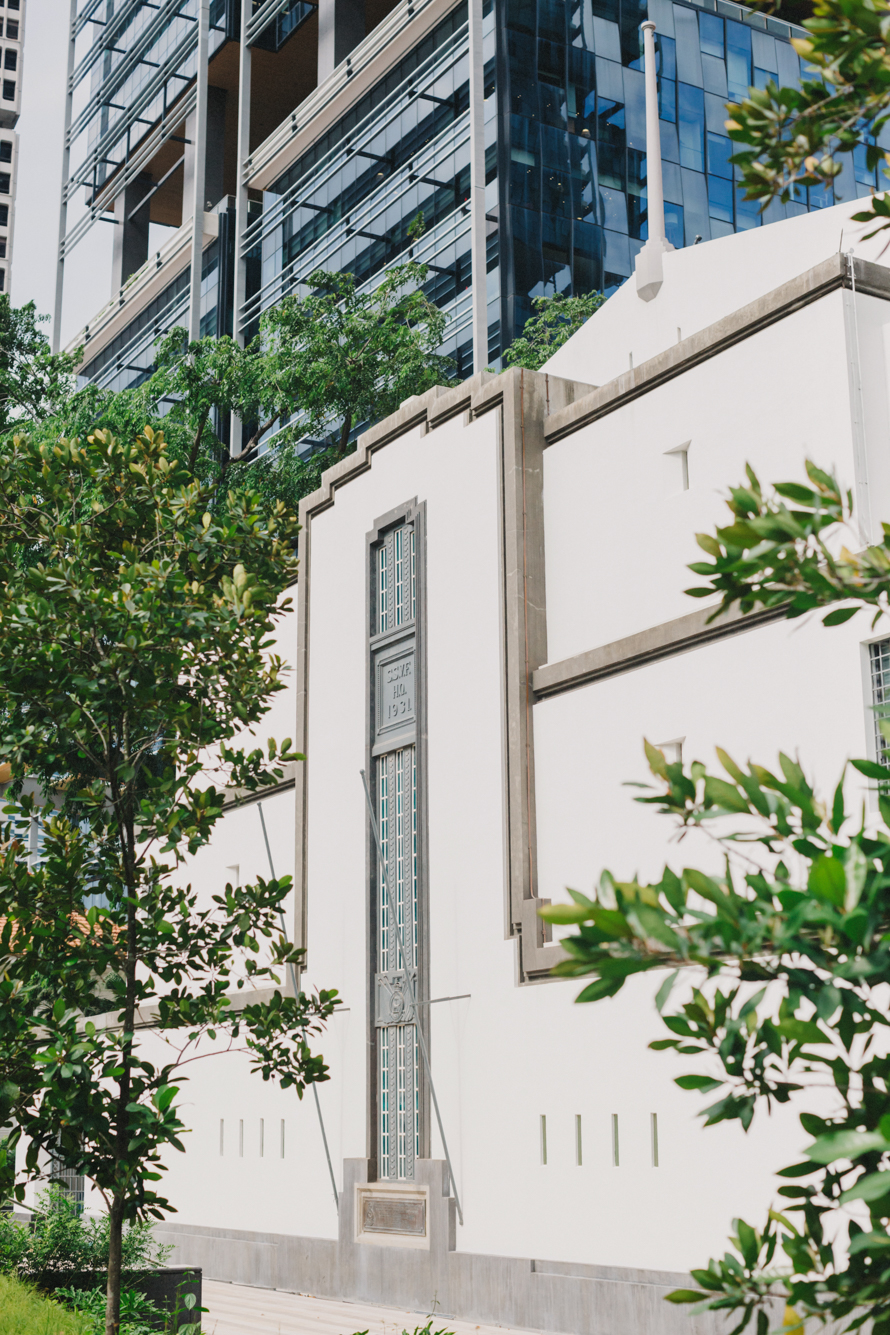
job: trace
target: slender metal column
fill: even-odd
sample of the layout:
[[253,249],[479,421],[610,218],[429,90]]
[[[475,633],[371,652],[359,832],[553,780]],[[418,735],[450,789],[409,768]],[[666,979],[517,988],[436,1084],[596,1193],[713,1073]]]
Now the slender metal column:
[[[316,1085],[313,1081],[312,1087],[328,1168],[335,1201],[335,1205],[339,1214],[339,1197],[321,1109]],[[261,802],[257,803],[260,816],[263,834],[271,876],[276,879],[269,841]],[[298,985],[294,967],[291,963],[288,967],[294,996],[298,996]],[[280,914],[282,931],[285,941],[289,942],[284,914]],[[247,10],[247,3],[242,7]]]
[[[249,212],[248,190],[244,177],[244,164],[250,153],[251,62],[252,54],[248,39],[248,26],[252,8],[246,0],[242,0],[241,12],[236,173],[236,211],[234,261],[233,338],[239,346],[244,347],[244,336],[241,326],[241,315],[246,297],[246,259],[243,240],[248,224]],[[230,453],[233,458],[241,453],[241,420],[235,412],[231,413]]]
[[244,176],[244,164],[250,153],[251,60],[252,54],[247,38],[247,31],[250,14],[250,5],[242,2],[240,39],[236,187],[236,213],[234,303],[233,336],[241,347],[245,344],[240,325],[240,314],[246,296],[246,260],[243,244],[243,237],[248,225],[248,191]]
[[473,368],[475,374],[485,369],[488,364],[488,331],[486,255],[484,66],[483,43],[483,0],[470,0],[469,15],[470,121],[470,197],[472,297]]
[[459,1221],[463,1226],[463,1216],[446,1137],[438,1103],[411,972],[405,965],[408,957],[405,951],[402,932],[388,872],[388,863],[382,844],[365,771],[361,769],[360,773],[366,796],[373,835],[383,871],[388,903],[400,955],[404,969],[406,988],[408,992],[410,1004],[415,1016],[414,1023],[427,1077],[440,1135],[442,1142],[451,1186],[454,1196]]
[[57,354],[60,348],[65,256],[64,252],[67,229],[67,194],[70,165],[70,139],[72,120],[73,92],[73,78],[75,54],[75,35],[77,12],[77,0],[71,0],[69,26],[69,43],[66,78],[66,98],[65,103],[59,231],[52,342],[52,351]]
[[194,341],[200,338],[203,240],[208,111],[209,0],[198,0],[198,37],[196,83],[196,108],[194,146],[193,210],[192,229],[189,320],[189,340]]
[[646,163],[648,240],[638,255],[636,262],[636,283],[638,296],[647,301],[656,296],[663,282],[663,254],[673,250],[671,243],[666,240],[656,65],[655,38],[656,25],[651,19],[643,23],[646,112]]

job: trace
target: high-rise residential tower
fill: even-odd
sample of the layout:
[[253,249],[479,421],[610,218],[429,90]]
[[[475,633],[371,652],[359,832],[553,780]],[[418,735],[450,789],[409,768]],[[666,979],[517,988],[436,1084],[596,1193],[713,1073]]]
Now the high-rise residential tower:
[[[529,315],[533,297],[550,292],[613,291],[625,280],[648,233],[642,21],[655,20],[667,240],[679,248],[864,193],[876,182],[863,153],[848,157],[834,192],[805,190],[789,205],[773,204],[763,218],[736,190],[725,128],[725,101],[772,79],[787,86],[801,77],[790,24],[723,0],[321,0],[255,0],[243,11],[238,0],[72,0],[69,93],[59,263],[58,318],[65,267],[92,226],[114,227],[110,298],[83,314],[84,376],[119,389],[147,375],[156,336],[177,322],[197,331],[252,336],[262,312],[294,291],[319,267],[350,270],[368,285],[411,250],[409,223],[422,210],[427,229],[412,254],[430,264],[429,295],[450,315],[446,345],[462,375],[494,363]],[[191,280],[192,257],[199,255],[202,273]]]
[[0,292],[10,292],[16,185],[18,160],[19,137],[15,130],[21,110],[21,94],[26,0],[5,0],[5,4],[0,4],[0,48],[2,63],[0,75]]

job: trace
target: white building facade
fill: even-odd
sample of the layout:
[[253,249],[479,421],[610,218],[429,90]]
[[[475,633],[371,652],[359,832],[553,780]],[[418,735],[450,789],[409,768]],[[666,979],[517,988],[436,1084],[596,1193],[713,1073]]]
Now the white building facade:
[[[615,1000],[576,1008],[578,985],[549,976],[560,951],[536,913],[542,903],[591,886],[604,866],[624,877],[713,861],[707,845],[671,844],[668,823],[635,804],[623,781],[646,779],[642,737],[710,762],[714,746],[770,766],[785,749],[827,790],[850,755],[875,755],[874,691],[883,692],[888,628],[755,618],[706,624],[709,610],[685,597],[696,534],[724,520],[722,496],[751,463],[764,483],[799,478],[809,457],[853,487],[864,536],[890,515],[890,267],[850,220],[851,204],[665,256],[664,286],[654,301],[640,302],[630,282],[539,372],[486,373],[416,398],[371,430],[302,505],[301,564],[295,611],[282,626],[280,648],[294,672],[269,721],[269,734],[294,737],[307,762],[262,804],[276,870],[294,872],[293,935],[306,952],[302,987],[338,987],[344,1002],[321,1044],[332,1078],[318,1090],[331,1171],[314,1102],[250,1078],[236,1055],[194,1065],[186,1094],[187,1153],[172,1157],[166,1186],[179,1211],[160,1230],[183,1261],[219,1278],[554,1331],[663,1332],[689,1329],[687,1313],[660,1300],[688,1269],[723,1251],[733,1217],[759,1222],[775,1196],[774,1172],[806,1142],[794,1109],[753,1126],[700,1129],[697,1099],[672,1083],[687,1066],[646,1046],[662,1032],[652,1003],[658,980],[633,980]],[[268,871],[256,802],[233,808],[192,872],[206,892]],[[361,779],[367,773],[390,878],[385,886]],[[452,1184],[416,1027],[423,1033],[454,1177]],[[399,959],[394,904],[408,970]]]
[[26,0],[6,0],[0,7],[0,118],[0,293],[10,293],[19,146],[19,135],[15,130],[21,111],[25,17]]

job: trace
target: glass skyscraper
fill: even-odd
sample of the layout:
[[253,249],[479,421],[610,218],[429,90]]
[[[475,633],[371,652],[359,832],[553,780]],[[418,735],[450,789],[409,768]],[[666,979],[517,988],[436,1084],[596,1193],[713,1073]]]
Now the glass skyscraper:
[[[449,316],[446,351],[465,375],[474,368],[473,306],[487,322],[487,347],[476,350],[475,364],[492,365],[521,329],[538,294],[613,291],[628,277],[647,232],[645,112],[640,23],[655,20],[667,235],[679,248],[868,192],[876,182],[860,151],[848,158],[834,191],[805,190],[789,205],[772,204],[764,215],[742,199],[733,177],[724,103],[772,80],[788,86],[802,77],[789,23],[716,0],[471,0],[448,6],[446,0],[255,0],[243,23],[238,0],[212,0],[207,54],[208,106],[200,330],[251,338],[263,311],[305,286],[317,268],[348,270],[372,286],[386,268],[411,256],[429,264],[428,294]],[[63,210],[60,275],[77,242],[101,219],[115,224],[112,298],[73,341],[85,343],[83,376],[114,388],[138,383],[150,372],[156,336],[186,318],[190,284],[187,237],[196,157],[195,114],[199,0],[74,0],[69,146],[64,205],[85,193],[86,205],[72,224]],[[484,219],[472,208],[473,145],[484,135]],[[481,4],[481,48],[474,67],[470,30],[474,4]],[[424,235],[412,242],[408,226],[422,212]],[[473,227],[482,224],[485,244],[473,251]],[[485,256],[485,272],[473,273],[472,254]]]

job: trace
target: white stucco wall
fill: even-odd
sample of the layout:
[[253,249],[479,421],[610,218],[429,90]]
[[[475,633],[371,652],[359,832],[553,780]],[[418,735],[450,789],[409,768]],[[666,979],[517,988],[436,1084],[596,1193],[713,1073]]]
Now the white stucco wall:
[[[842,294],[838,291],[715,356],[549,447],[544,454],[545,543],[548,661],[555,662],[693,611],[696,605],[683,591],[700,581],[688,571],[688,563],[704,558],[693,535],[732,521],[723,499],[731,486],[745,484],[745,464],[751,462],[762,483],[805,479],[804,462],[808,456],[852,485],[854,477]],[[680,460],[672,452],[688,442],[688,490],[683,491]]]
[[851,215],[862,210],[862,201],[854,200],[666,254],[664,261],[664,283],[656,298],[646,303],[638,297],[633,275],[564,347],[553,355],[542,369],[585,383],[602,385],[628,370],[630,357],[636,367],[656,354],[770,292],[838,252],[853,248],[856,257],[887,265],[886,233],[866,242],[863,238],[871,226],[851,221]]
[[[660,1033],[652,1002],[658,979],[636,980],[613,1001],[577,1008],[577,983],[517,986],[516,943],[505,938],[505,908],[498,418],[492,411],[468,426],[458,417],[426,435],[414,430],[378,449],[367,472],[351,477],[312,521],[308,739],[308,964],[304,985],[340,988],[345,1005],[320,1044],[333,1078],[319,1090],[338,1182],[343,1157],[364,1157],[369,1080],[366,816],[359,771],[366,762],[367,534],[378,518],[414,497],[426,503],[430,996],[471,996],[431,1007],[431,1059],[466,1219],[456,1236],[460,1251],[680,1270],[719,1252],[735,1214],[757,1221],[774,1197],[773,1171],[804,1143],[794,1109],[757,1121],[747,1137],[735,1126],[700,1130],[698,1100],[672,1083],[691,1064],[646,1048]],[[854,429],[849,387],[850,321],[837,291],[548,448],[543,459],[549,660],[555,661],[692,612],[686,563],[698,555],[692,534],[724,520],[722,494],[751,461],[765,482],[801,476],[807,455],[854,482]],[[684,740],[684,756],[712,761],[714,744],[771,766],[780,748],[795,752],[825,787],[833,783],[846,757],[868,750],[870,727],[863,690],[863,643],[874,636],[864,616],[830,632],[813,620],[772,625],[537,703],[534,708],[539,893],[560,900],[567,885],[589,890],[604,865],[625,876],[714,857],[692,840],[670,845],[668,824],[636,804],[622,781],[646,779],[640,740]],[[191,1133],[166,1182],[183,1223],[334,1238],[337,1224],[313,1103],[249,1076],[243,1058],[226,1056],[193,1068]],[[671,260],[701,266],[685,311],[701,327],[755,295],[748,259],[763,263],[763,291],[791,276],[788,246],[774,256],[766,239],[801,224],[796,273],[822,258],[835,210],[683,252]],[[857,304],[870,509],[890,517],[887,304],[859,295]],[[238,864],[243,879],[266,868],[255,806],[228,814],[221,832],[192,868],[196,885],[215,887]],[[666,281],[664,308],[619,295],[594,319],[613,331],[615,372],[627,369],[628,344],[657,346],[661,324],[676,317]],[[282,792],[265,803],[277,870],[293,870],[294,796]],[[563,372],[597,380],[582,365],[594,320],[563,351]],[[279,701],[266,731],[292,736],[296,704],[293,687]],[[665,454],[690,440],[688,491],[681,491],[678,462]],[[658,1114],[660,1167],[651,1164],[650,1114]],[[619,1118],[620,1167],[611,1163],[611,1117]],[[719,252],[739,262],[716,290]],[[294,656],[295,617],[281,627],[286,655]],[[548,1164],[540,1163],[540,1116],[548,1118]],[[575,1163],[575,1117],[582,1118],[583,1164]],[[281,1118],[286,1126],[286,1158],[278,1156]],[[259,1156],[259,1118],[265,1119],[265,1155]],[[219,1154],[219,1118],[225,1118],[225,1154]],[[443,1153],[434,1127],[432,1155]]]

